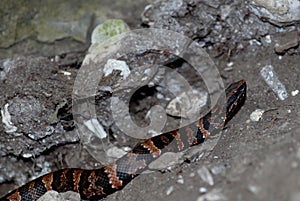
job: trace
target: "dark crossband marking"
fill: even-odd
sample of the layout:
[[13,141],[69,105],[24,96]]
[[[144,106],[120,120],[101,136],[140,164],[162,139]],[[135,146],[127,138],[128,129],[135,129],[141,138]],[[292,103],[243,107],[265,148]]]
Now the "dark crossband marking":
[[42,181],[47,191],[52,190],[52,186],[51,186],[53,182],[53,174],[50,173],[50,174],[45,175],[42,179]]
[[218,104],[206,115],[197,121],[187,126],[171,132],[164,133],[138,144],[128,153],[114,163],[99,169],[87,170],[68,168],[49,173],[30,182],[7,194],[0,201],[35,201],[50,189],[60,192],[65,192],[71,190],[80,193],[82,199],[87,200],[99,200],[116,191],[121,189],[144,170],[146,170],[148,165],[165,151],[171,151],[175,152],[184,150],[190,146],[196,145],[201,143],[209,136],[223,128],[224,124],[237,112],[245,100],[247,87],[245,80],[240,81],[232,84],[226,89],[226,100],[222,99],[218,99]]
[[109,183],[110,183],[112,188],[117,189],[121,187],[122,187],[122,180],[119,180],[118,176],[117,178],[117,170],[116,172],[117,165],[114,163],[112,163],[112,164],[106,167],[105,168],[105,173],[107,173],[109,178]]
[[152,154],[153,157],[156,158],[159,156],[160,156],[161,152],[161,150],[155,146],[154,142],[152,140],[148,140],[143,143],[142,144],[143,147],[149,150],[150,154]]

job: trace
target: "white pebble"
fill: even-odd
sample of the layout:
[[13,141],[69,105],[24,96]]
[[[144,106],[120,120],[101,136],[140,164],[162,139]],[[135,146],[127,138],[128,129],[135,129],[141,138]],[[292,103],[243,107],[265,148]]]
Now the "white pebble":
[[213,189],[213,190],[205,194],[204,194],[197,198],[197,201],[219,201],[228,200],[230,199],[226,199],[228,198],[223,194],[221,189]]
[[248,188],[248,190],[252,193],[256,195],[260,192],[260,188],[258,186],[254,185],[249,185]]
[[231,67],[235,64],[233,62],[229,62],[228,64],[227,62],[227,67]]
[[174,188],[175,187],[171,186],[166,190],[166,195],[170,195],[174,190]]
[[296,96],[299,92],[299,90],[295,90],[291,92],[292,97],[293,96]]
[[104,76],[107,76],[113,72],[113,70],[117,70],[121,71],[120,75],[125,79],[129,76],[130,72],[130,70],[126,62],[119,60],[112,59],[108,59],[107,63],[104,66],[103,73],[104,71]]
[[164,98],[163,94],[159,93],[157,93],[157,97],[156,95],[157,99],[163,99]]
[[208,190],[204,187],[200,187],[199,190],[200,193],[206,193],[207,191]]
[[266,43],[271,43],[272,42],[271,37],[270,35],[266,35],[265,38]]
[[58,71],[66,76],[70,76],[71,74],[71,72],[66,71],[62,70]]
[[192,173],[191,172],[189,176],[191,177],[194,177],[195,175],[195,173],[193,172]]
[[256,109],[255,111],[250,114],[250,120],[256,122],[260,120],[264,112],[264,110],[260,109]]
[[278,98],[281,100],[285,100],[288,96],[288,94],[284,85],[279,79],[279,78],[272,65],[267,65],[261,69],[260,73],[262,77],[269,87],[276,93]]
[[24,153],[21,155],[25,158],[29,158],[32,157],[32,154],[30,153]]
[[223,173],[221,172],[225,169],[224,166],[216,166],[212,168],[211,167],[211,172],[215,175],[217,175],[221,173]]
[[197,172],[201,179],[205,182],[212,186],[213,184],[214,186],[214,181],[212,176],[208,169],[204,166],[203,166],[197,170]]
[[182,184],[184,184],[184,180],[182,175],[179,175],[177,181],[177,183]]
[[59,62],[60,61],[60,57],[57,55],[55,55],[54,60],[55,62]]
[[8,109],[9,105],[8,103],[6,104],[5,104],[3,109],[1,109],[2,122],[4,125],[6,134],[7,133],[13,133],[17,131],[17,127],[15,126],[14,125],[11,120],[11,116]]

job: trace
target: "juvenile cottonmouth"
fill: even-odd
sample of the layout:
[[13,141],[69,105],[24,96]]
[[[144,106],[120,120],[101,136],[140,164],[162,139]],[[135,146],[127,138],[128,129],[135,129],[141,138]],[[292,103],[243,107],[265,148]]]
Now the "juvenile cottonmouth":
[[100,169],[88,170],[73,168],[67,168],[51,172],[32,181],[12,191],[0,199],[2,201],[31,201],[36,200],[48,191],[53,190],[60,192],[73,191],[80,193],[82,199],[87,200],[98,200],[121,189],[133,179],[146,169],[149,164],[156,159],[163,153],[167,151],[171,151],[176,152],[181,151],[191,146],[202,143],[208,136],[222,129],[225,124],[239,109],[245,100],[246,96],[246,82],[242,80],[230,85],[226,90],[226,100],[220,98],[217,105],[203,117],[197,121],[189,125],[179,129],[159,135],[136,145],[133,149],[124,156],[113,163]]

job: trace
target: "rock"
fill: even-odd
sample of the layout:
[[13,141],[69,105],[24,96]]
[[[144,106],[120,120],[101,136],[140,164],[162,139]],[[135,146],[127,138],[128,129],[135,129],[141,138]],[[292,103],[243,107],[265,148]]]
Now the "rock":
[[166,191],[166,195],[170,195],[174,190],[174,186],[169,186],[171,187],[168,187]]
[[250,116],[250,120],[256,122],[257,122],[261,119],[263,114],[265,111],[261,109],[257,109],[251,113]]
[[282,26],[287,25],[294,24],[299,21],[300,21],[300,1],[298,0],[253,0],[250,5],[250,8],[253,13],[259,17],[259,18],[264,19],[278,26]]
[[38,1],[22,2],[5,0],[5,2],[1,1],[0,8],[1,17],[0,34],[1,32],[0,45],[1,50],[0,58],[3,59],[19,55],[33,55],[47,56],[54,55],[63,55],[72,52],[85,52],[86,46],[89,42],[88,37],[93,28],[98,24],[103,22],[108,19],[122,19],[128,23],[132,27],[139,27],[140,21],[139,16],[142,11],[149,1],[140,0],[132,1],[127,0],[121,1],[100,0],[83,1],[85,0],[71,1],[49,1],[47,0],[42,3]]
[[105,41],[114,36],[130,30],[127,24],[122,20],[112,19],[113,20],[108,20],[103,23],[99,25],[93,30],[91,38],[91,44],[100,43],[104,41]]
[[[73,82],[72,80],[65,79],[64,75],[58,73],[58,68],[48,58],[17,57],[17,58],[5,60],[0,63],[1,81],[1,95],[2,99],[0,104],[1,110],[1,116],[5,118],[1,121],[6,128],[9,124],[11,128],[5,131],[11,131],[16,130],[16,132],[9,132],[9,134],[0,136],[0,142],[4,145],[1,149],[1,155],[13,155],[27,158],[33,156],[37,157],[42,152],[61,143],[78,141],[78,137],[71,132],[67,134],[57,118],[59,118],[55,112],[56,103],[59,104],[63,98],[67,98],[66,94],[71,94]],[[60,81],[64,79],[64,84]],[[55,122],[50,120],[55,118]],[[16,134],[19,138],[15,138]],[[18,128],[13,128],[13,125]]]
[[[172,31],[156,29],[137,29],[113,36],[106,41],[92,44],[77,75],[73,91],[76,98],[74,106],[76,114],[81,114],[82,116],[78,115],[76,120],[79,130],[79,134],[81,141],[95,158],[103,164],[107,164],[107,155],[106,150],[117,144],[121,147],[126,144],[126,146],[133,146],[133,140],[127,136],[137,139],[147,139],[162,132],[165,126],[166,117],[165,110],[158,105],[151,107],[146,115],[147,120],[149,119],[150,125],[143,127],[133,122],[127,106],[133,93],[143,86],[165,86],[175,95],[177,91],[173,86],[179,85],[169,83],[166,77],[175,77],[172,69],[163,66],[169,64],[179,57],[188,55],[189,64],[195,67],[198,73],[214,67],[214,65],[207,54],[188,38]],[[100,139],[82,123],[96,115],[94,110],[89,108],[94,108],[94,105],[89,106],[97,93],[98,86],[100,85],[102,89],[109,88],[113,96],[104,99],[99,96],[99,101],[104,106],[101,110],[97,108],[97,118],[103,126],[104,130],[110,129],[114,136],[115,143],[114,144],[107,140]],[[221,86],[213,84],[208,86],[216,87]],[[181,79],[189,86],[187,81],[183,78]],[[215,90],[208,87],[208,91]],[[217,95],[213,94],[216,100]],[[177,73],[177,78],[181,74]],[[88,97],[92,97],[89,101]]]
[[184,179],[182,175],[178,175],[177,183],[182,184],[184,184]]
[[200,187],[199,190],[200,193],[203,194],[207,192],[207,188],[203,187]]
[[[173,0],[167,0],[163,1],[157,1],[146,7],[142,15],[142,22],[152,28],[166,29],[173,30],[177,32],[196,39],[200,46],[209,51],[221,51],[213,54],[223,54],[223,52],[231,51],[237,49],[241,49],[245,48],[251,44],[251,39],[257,39],[257,36],[265,36],[276,31],[276,28],[271,24],[263,22],[253,14],[249,12],[249,5],[248,1],[235,1],[227,2],[215,0],[211,1],[207,0],[195,1],[186,0],[180,1],[177,6],[173,6]],[[167,10],[166,5],[170,5]]]
[[275,39],[275,46],[274,48],[275,52],[280,54],[284,53],[290,49],[293,48],[297,47],[299,44],[298,35],[298,31],[296,30],[292,31],[279,34],[278,35]]
[[258,185],[253,185],[249,184],[248,187],[247,187],[250,192],[256,195],[260,193],[261,189]]
[[212,168],[211,167],[211,171],[214,175],[218,175],[222,173],[225,169],[225,167],[223,166],[216,166]]
[[208,167],[203,166],[197,170],[197,172],[201,179],[208,184],[212,186],[213,184],[214,186],[214,181],[212,176],[210,172],[207,168]]
[[[53,11],[48,12],[46,9],[43,17],[45,18],[39,18],[32,24],[35,24],[37,32],[38,32],[37,38],[39,41],[46,42],[53,42],[58,39],[62,39],[67,37],[71,37],[81,42],[85,42],[87,36],[89,25],[91,24],[92,20],[92,14],[88,15],[82,15],[82,16],[78,13],[77,12],[78,16],[72,16],[72,15],[67,17],[63,20],[59,19],[56,19],[56,17],[50,15],[55,15]],[[63,6],[67,6],[69,5],[65,5]],[[47,23],[44,22],[47,21]]]
[[34,140],[37,140],[53,134],[55,130],[53,126],[51,126],[49,120],[49,116],[51,116],[51,111],[47,110],[47,109],[41,100],[29,95],[30,96],[17,96],[10,100],[8,110],[12,117],[12,121],[14,125],[18,125],[18,130],[16,131],[23,133],[27,133],[28,137]]
[[197,200],[198,201],[223,201],[228,200],[224,194],[222,193],[221,189],[213,189],[213,190],[205,194],[198,197]]
[[48,192],[43,195],[43,196],[38,199],[38,201],[80,201],[80,195],[78,193],[70,191],[63,193],[59,193],[55,191],[48,191]]
[[171,168],[177,165],[182,163],[183,162],[182,155],[183,157],[183,153],[181,152],[176,153],[170,152],[166,152],[156,160],[149,164],[149,168],[151,169],[162,170],[169,168]]
[[172,100],[169,103],[166,109],[166,112],[170,115],[178,117],[182,117],[187,118],[194,116],[200,113],[200,109],[206,105],[208,94],[207,92],[201,92],[197,90],[189,90],[191,91],[186,91],[177,96]]
[[279,79],[279,78],[272,65],[267,65],[261,69],[260,74],[264,80],[273,91],[275,93],[276,93],[278,98],[283,101],[284,100],[288,97],[288,94],[286,90],[285,86]]
[[[1,108],[1,113],[2,123],[4,124],[5,132],[8,133],[13,133],[17,131],[17,127],[11,122],[11,116],[8,110],[8,108],[9,104],[5,104],[3,108],[2,110]],[[19,136],[21,134],[16,133],[15,136]]]
[[130,70],[126,62],[118,60],[112,59],[108,59],[107,63],[105,65],[103,70],[104,74],[104,76],[108,76],[109,75],[115,70],[120,71],[120,75],[124,78],[122,79],[126,79],[130,73]]

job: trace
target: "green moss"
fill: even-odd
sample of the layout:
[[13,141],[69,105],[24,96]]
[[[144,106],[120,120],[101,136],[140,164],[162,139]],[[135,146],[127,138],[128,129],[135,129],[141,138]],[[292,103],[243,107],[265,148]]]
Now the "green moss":
[[129,29],[128,25],[122,20],[114,19],[113,19],[105,21],[103,24],[97,26],[94,30],[92,36],[92,43],[100,43],[107,40],[107,39],[122,33],[128,31]]

